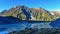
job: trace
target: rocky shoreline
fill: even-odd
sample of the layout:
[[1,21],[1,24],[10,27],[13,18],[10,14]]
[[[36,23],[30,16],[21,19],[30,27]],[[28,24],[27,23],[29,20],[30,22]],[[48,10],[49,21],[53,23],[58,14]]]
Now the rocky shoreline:
[[31,29],[33,28],[27,29],[27,28],[24,30],[11,32],[8,34],[60,34],[60,28],[48,28],[36,29]]

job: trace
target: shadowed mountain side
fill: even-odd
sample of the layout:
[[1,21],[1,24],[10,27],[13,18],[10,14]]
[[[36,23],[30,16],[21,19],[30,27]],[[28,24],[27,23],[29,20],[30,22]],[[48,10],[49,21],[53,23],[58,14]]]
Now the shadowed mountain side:
[[0,17],[0,24],[8,24],[13,23],[17,23],[21,22],[20,19],[10,16],[5,17],[1,16]]
[[27,11],[24,9],[22,9],[23,13],[26,15],[27,19],[27,20],[31,19],[31,16],[29,12],[25,12]]
[[51,23],[50,24],[51,26],[60,28],[60,18],[58,18],[58,19],[54,21]]

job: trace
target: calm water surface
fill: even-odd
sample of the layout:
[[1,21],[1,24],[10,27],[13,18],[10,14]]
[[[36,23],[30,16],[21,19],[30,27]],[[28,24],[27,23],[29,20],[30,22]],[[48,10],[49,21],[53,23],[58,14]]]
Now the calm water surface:
[[38,22],[34,21],[36,22],[24,22],[20,23],[8,24],[4,24],[0,25],[0,34],[6,34],[13,31],[17,31],[24,30],[26,28],[39,28],[37,29],[44,28],[50,28],[52,27],[48,24],[51,22]]

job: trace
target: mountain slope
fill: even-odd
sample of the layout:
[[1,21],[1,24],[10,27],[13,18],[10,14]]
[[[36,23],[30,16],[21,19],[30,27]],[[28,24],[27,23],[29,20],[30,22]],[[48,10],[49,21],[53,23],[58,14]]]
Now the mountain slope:
[[54,16],[48,11],[42,8],[29,8],[25,6],[17,6],[12,8],[8,10],[6,11],[8,12],[4,12],[0,14],[6,16],[12,16],[18,18],[22,20],[33,20],[46,21],[52,21],[56,18],[54,18],[55,14]]
[[7,17],[0,16],[0,25],[5,24],[12,24],[21,22],[20,19],[15,18],[11,16],[7,16]]

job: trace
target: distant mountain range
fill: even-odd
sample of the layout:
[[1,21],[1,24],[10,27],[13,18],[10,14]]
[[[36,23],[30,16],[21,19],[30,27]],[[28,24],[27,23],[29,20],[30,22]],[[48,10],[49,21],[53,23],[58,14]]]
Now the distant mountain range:
[[31,8],[24,6],[17,6],[15,7],[10,8],[12,9],[2,11],[0,14],[0,16],[10,16],[18,18],[22,20],[32,20],[45,21],[54,21],[55,19],[60,18],[60,12],[54,11],[50,11],[46,10],[43,8]]

